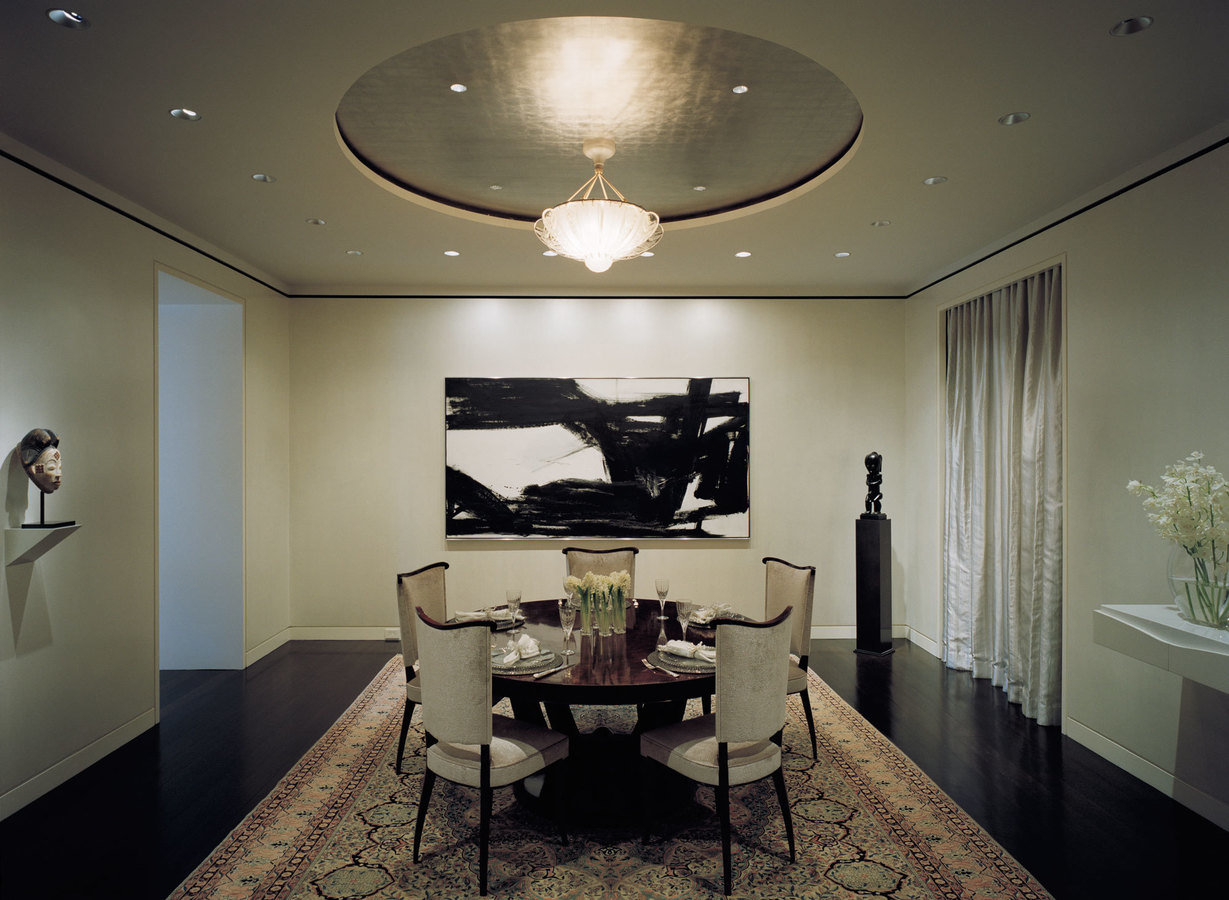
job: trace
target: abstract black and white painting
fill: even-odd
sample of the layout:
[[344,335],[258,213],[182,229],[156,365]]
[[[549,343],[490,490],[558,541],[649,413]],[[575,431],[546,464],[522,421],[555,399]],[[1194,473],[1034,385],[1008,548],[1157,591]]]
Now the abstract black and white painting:
[[446,378],[445,443],[446,538],[749,538],[749,378]]

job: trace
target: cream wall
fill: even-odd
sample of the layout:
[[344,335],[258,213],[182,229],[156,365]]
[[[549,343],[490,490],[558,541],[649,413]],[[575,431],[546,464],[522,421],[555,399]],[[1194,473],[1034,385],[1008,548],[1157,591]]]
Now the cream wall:
[[[77,520],[83,527],[34,564],[6,567],[0,583],[0,815],[8,815],[155,723],[157,679],[155,437],[155,281],[159,264],[246,301],[245,424],[246,439],[245,536],[247,610],[244,640],[248,658],[283,639],[289,626],[287,492],[288,448],[288,323],[285,300],[242,276],[8,160],[0,160],[0,456],[3,461],[6,529],[38,518],[38,493],[7,455],[31,427],[44,426],[60,432],[65,466],[64,487],[48,498],[48,517]],[[0,146],[88,189],[87,182],[3,138]]]
[[558,597],[563,569],[560,542],[444,541],[444,377],[453,376],[749,376],[751,396],[751,540],[722,542],[639,541],[638,595],[651,597],[650,578],[669,575],[674,596],[726,601],[745,612],[762,613],[765,554],[818,566],[814,622],[831,632],[852,635],[854,600],[853,520],[864,510],[866,452],[884,453],[886,510],[903,509],[903,301],[859,301],[486,299],[366,301],[300,300],[291,309],[292,539],[291,578],[296,636],[382,636],[382,626],[396,626],[395,574],[447,559],[450,608],[464,610],[502,601],[505,586],[519,586],[527,597]]
[[1067,300],[1067,508],[1063,731],[1137,775],[1229,828],[1229,776],[1222,763],[1229,741],[1229,697],[1093,643],[1093,610],[1104,603],[1164,603],[1168,546],[1154,535],[1137,500],[1123,489],[1129,478],[1155,483],[1166,465],[1199,448],[1221,472],[1229,471],[1229,253],[1229,148],[1222,147],[972,268],[909,300],[906,309],[907,500],[904,532],[912,537],[904,555],[910,624],[921,633],[939,638],[941,618],[938,588],[940,494],[938,321],[941,308],[1063,257]]

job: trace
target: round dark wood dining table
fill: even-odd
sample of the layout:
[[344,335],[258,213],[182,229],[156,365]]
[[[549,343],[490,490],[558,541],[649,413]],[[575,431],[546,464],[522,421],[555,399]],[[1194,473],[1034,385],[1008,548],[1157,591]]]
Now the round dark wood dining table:
[[[640,713],[636,731],[681,718],[687,699],[711,697],[716,686],[714,673],[679,673],[675,676],[644,666],[643,661],[657,648],[663,627],[658,600],[641,600],[626,609],[626,633],[600,637],[579,634],[579,618],[569,646],[576,652],[564,658],[566,668],[536,679],[529,675],[493,674],[494,695],[508,697],[518,718],[544,723],[543,706],[551,728],[568,733],[577,733],[569,707],[581,705],[636,705]],[[541,642],[542,647],[562,652],[563,642],[559,624],[557,599],[524,602],[521,607],[526,620],[522,630]],[[666,639],[682,638],[674,602],[666,602],[664,628]],[[686,639],[712,644],[712,633],[691,628]],[[510,632],[504,632],[496,636],[497,642]]]

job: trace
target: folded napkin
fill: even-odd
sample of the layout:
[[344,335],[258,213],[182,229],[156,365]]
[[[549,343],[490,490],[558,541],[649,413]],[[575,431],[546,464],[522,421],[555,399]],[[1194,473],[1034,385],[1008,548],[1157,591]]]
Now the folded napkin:
[[[510,621],[512,617],[506,608],[502,607],[489,610],[463,611],[457,613],[455,617],[458,621],[477,621],[481,620],[502,621]],[[516,618],[524,620],[524,614],[519,612]]]
[[693,625],[707,625],[715,619],[730,613],[733,610],[729,604],[715,604],[717,605],[701,607],[693,612],[690,620]]
[[504,649],[504,655],[500,660],[501,665],[514,665],[518,660],[533,658],[541,655],[540,642],[523,633],[516,641],[510,640]]
[[717,650],[713,647],[681,640],[670,640],[663,646],[664,651],[676,656],[692,658],[711,663],[715,663]]

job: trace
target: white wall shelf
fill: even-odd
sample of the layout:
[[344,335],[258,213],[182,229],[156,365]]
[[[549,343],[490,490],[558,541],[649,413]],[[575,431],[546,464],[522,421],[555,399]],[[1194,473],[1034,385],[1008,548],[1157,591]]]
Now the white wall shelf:
[[78,524],[50,527],[24,528],[5,528],[5,566],[9,566],[33,562],[80,528]]
[[1194,624],[1180,617],[1175,605],[1126,604],[1122,605],[1103,605],[1094,611],[1093,642],[1229,694],[1229,631]]

